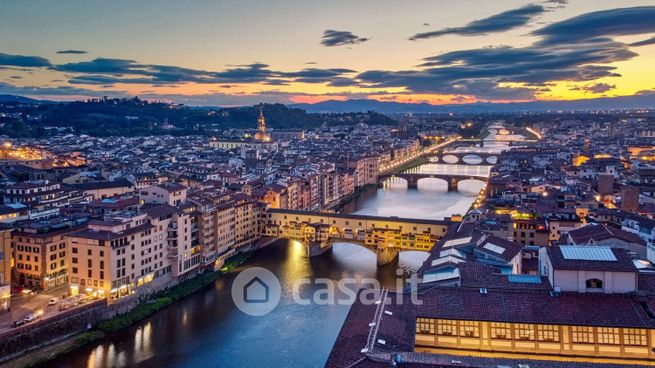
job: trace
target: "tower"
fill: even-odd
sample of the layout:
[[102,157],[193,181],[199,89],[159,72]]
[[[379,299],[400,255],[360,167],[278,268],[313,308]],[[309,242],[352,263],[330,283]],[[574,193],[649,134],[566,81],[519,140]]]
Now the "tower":
[[266,126],[265,119],[263,115],[262,106],[260,105],[259,109],[258,126],[258,130],[256,134],[255,135],[255,140],[265,142],[267,142],[271,140],[270,136],[266,133]]
[[627,212],[631,212],[635,213],[639,211],[639,206],[640,188],[636,186],[628,185],[622,187],[621,200],[621,209]]

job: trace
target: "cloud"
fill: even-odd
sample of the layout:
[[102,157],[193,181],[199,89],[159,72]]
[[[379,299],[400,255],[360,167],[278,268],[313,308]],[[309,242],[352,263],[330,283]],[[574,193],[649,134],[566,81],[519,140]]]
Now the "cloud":
[[3,53],[0,53],[0,65],[5,66],[28,67],[46,67],[51,65],[47,59],[41,57],[33,56],[12,55]]
[[119,74],[133,74],[139,71],[140,65],[132,60],[105,58],[99,58],[89,61],[77,62],[58,65],[53,67],[54,70],[65,72],[84,73],[96,73]]
[[186,68],[174,66],[147,64],[140,64],[133,60],[102,58],[98,58],[93,60],[59,65],[52,67],[58,71],[78,74],[69,79],[72,84],[109,84],[122,83],[157,84],[186,83],[190,82],[199,83],[247,83],[264,82],[269,78],[274,77],[275,73],[268,69],[268,65],[261,63],[234,66],[225,70],[216,72]]
[[293,78],[293,81],[305,83],[330,83],[336,80],[337,78],[342,79],[344,75],[355,73],[354,70],[342,68],[330,68],[326,69],[312,68],[307,68],[299,71],[283,73],[281,75],[288,78]]
[[345,76],[356,72],[350,69],[340,68],[306,68],[298,71],[290,72],[275,71],[270,69],[268,65],[260,62],[243,65],[234,65],[222,71],[209,71],[162,65],[141,64],[131,60],[100,58],[93,60],[66,64],[54,66],[53,69],[63,72],[74,74],[69,78],[69,83],[74,84],[99,85],[112,85],[121,83],[134,84],[167,85],[177,83],[227,84],[232,83],[262,83],[268,85],[287,85],[292,82],[313,83],[337,83],[345,86]]
[[[400,87],[415,93],[436,93],[466,95],[490,99],[502,99],[514,95],[518,98],[544,91],[555,81],[591,82],[603,78],[620,76],[614,63],[631,59],[639,55],[630,49],[631,45],[614,40],[618,36],[645,34],[655,32],[655,7],[642,7],[589,13],[551,24],[531,33],[540,38],[531,45],[523,47],[500,46],[454,51],[426,57],[416,69],[395,71],[374,70],[361,73],[354,78],[367,87],[384,88]],[[596,83],[584,89],[590,93],[604,93],[616,87],[606,83]],[[650,39],[637,44],[651,43]]]
[[454,35],[473,36],[506,31],[523,26],[529,23],[533,19],[547,10],[541,5],[530,4],[519,8],[510,10],[482,19],[471,22],[462,27],[452,27],[434,31],[418,33],[410,37],[410,40],[416,40],[425,39],[447,35]]
[[[603,40],[584,44],[546,46],[539,43],[523,48],[518,48],[506,46],[455,51],[425,58],[419,69],[399,71],[368,71],[355,76],[358,80],[369,86],[378,88],[403,87],[412,92],[421,93],[466,94],[488,99],[508,99],[512,94],[522,99],[530,96],[530,91],[546,87],[553,81],[565,80],[572,81],[590,81],[605,77],[619,76],[614,66],[602,65],[630,59],[638,55],[628,49],[626,44],[609,40]],[[503,83],[516,83],[530,88],[518,88],[498,87]]]
[[66,50],[63,50],[57,51],[57,54],[87,54],[88,52],[83,50],[79,50],[70,49]]
[[114,91],[99,91],[82,88],[78,88],[70,86],[49,87],[31,86],[17,86],[7,83],[0,82],[0,93],[29,96],[102,96],[110,93],[113,95],[126,95],[125,91],[112,90]]
[[321,44],[328,47],[359,44],[370,40],[370,38],[366,38],[355,35],[351,32],[347,31],[325,30],[321,40]]
[[605,83],[595,83],[595,84],[579,87],[574,87],[569,89],[571,90],[575,90],[582,91],[595,94],[602,94],[616,88],[616,85],[612,85]]
[[653,37],[651,38],[636,42],[630,44],[630,46],[637,47],[641,46],[645,46],[655,44],[655,37]]
[[618,36],[625,36],[651,33],[655,32],[655,6],[642,6],[644,7],[622,8],[599,11],[584,14],[562,21],[551,24],[530,33],[533,35],[542,37],[542,44],[553,44],[564,43],[587,42],[599,38],[610,38]]

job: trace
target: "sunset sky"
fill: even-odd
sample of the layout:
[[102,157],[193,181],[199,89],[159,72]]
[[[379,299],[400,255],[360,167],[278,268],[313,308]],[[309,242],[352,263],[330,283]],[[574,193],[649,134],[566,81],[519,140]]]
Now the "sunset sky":
[[560,0],[539,2],[515,1],[384,1],[253,1],[54,1],[10,0],[0,2],[0,93],[56,100],[104,96],[137,96],[195,105],[231,106],[264,102],[316,102],[329,99],[369,99],[440,104],[491,101],[561,100],[621,96],[652,92],[655,86],[655,1]]

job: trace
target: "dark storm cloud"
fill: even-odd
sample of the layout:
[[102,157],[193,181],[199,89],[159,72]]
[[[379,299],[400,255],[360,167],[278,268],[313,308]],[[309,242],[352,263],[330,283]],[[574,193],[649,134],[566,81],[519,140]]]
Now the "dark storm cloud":
[[83,50],[79,50],[70,49],[66,50],[63,50],[57,51],[57,54],[87,54],[88,52]]
[[41,57],[33,56],[13,55],[2,53],[0,53],[0,65],[5,66],[28,67],[46,67],[51,65],[47,59]]
[[482,19],[471,22],[462,27],[457,27],[447,28],[435,31],[418,33],[409,38],[412,40],[417,40],[443,36],[451,34],[469,36],[473,36],[506,31],[526,25],[535,17],[547,11],[542,5],[531,4],[520,8],[507,11]]
[[328,47],[348,45],[353,45],[365,42],[371,40],[368,38],[360,37],[348,31],[325,30],[321,40],[321,44]]
[[598,38],[603,38],[651,33],[655,32],[655,6],[645,6],[641,7],[625,8],[606,10],[583,14],[569,19],[551,24],[532,32],[533,36],[534,35],[543,37],[542,44],[572,43],[592,40]]

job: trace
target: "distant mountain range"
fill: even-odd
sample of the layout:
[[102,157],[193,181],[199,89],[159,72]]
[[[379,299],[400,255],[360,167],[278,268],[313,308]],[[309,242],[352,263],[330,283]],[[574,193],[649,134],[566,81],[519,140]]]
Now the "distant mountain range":
[[[312,104],[303,103],[286,105],[289,107],[304,110],[308,113],[343,113],[373,111],[384,114],[392,114],[415,113],[423,114],[470,113],[494,113],[528,111],[536,112],[541,111],[594,110],[636,109],[640,108],[655,109],[655,91],[630,96],[612,97],[563,101],[541,101],[505,103],[480,102],[464,104],[433,105],[426,103],[408,103],[381,101],[365,99],[355,99],[342,101],[338,100],[329,100]],[[0,94],[0,103],[7,102],[30,104],[37,103],[51,102],[53,101],[38,100],[16,95]],[[220,107],[196,107],[203,109],[220,109]]]
[[386,102],[365,99],[340,101],[336,100],[330,100],[312,104],[293,104],[288,106],[305,110],[309,113],[334,112],[374,111],[386,114],[417,113],[432,113],[436,114],[451,113],[468,113],[538,111],[583,110],[602,110],[647,108],[655,110],[655,92],[637,95],[608,98],[587,99],[564,101],[540,101],[509,103],[493,103],[481,102],[465,104],[433,105],[425,103],[412,103]]

